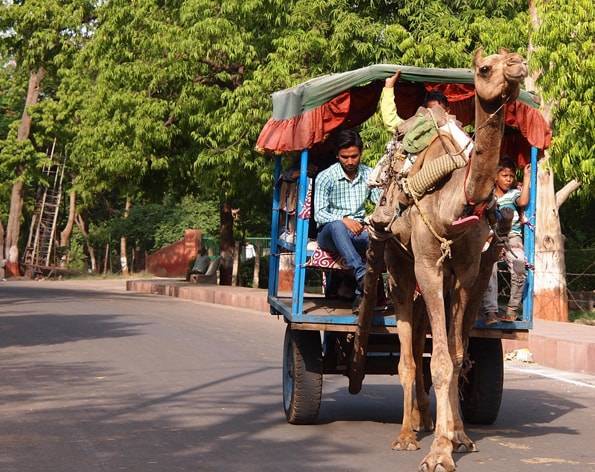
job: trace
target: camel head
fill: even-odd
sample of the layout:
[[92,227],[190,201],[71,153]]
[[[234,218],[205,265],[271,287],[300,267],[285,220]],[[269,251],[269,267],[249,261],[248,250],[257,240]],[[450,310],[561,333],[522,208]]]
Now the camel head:
[[526,62],[518,53],[510,53],[502,48],[498,54],[494,54],[486,57],[483,56],[483,52],[480,48],[475,54],[473,61],[475,89],[478,96],[483,102],[501,102],[503,100],[515,100],[518,96],[520,88],[520,82],[524,80],[528,73]]

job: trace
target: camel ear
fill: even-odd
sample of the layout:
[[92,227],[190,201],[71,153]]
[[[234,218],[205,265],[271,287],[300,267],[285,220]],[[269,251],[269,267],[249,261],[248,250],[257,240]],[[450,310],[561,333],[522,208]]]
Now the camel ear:
[[473,67],[476,67],[483,59],[484,55],[483,48],[478,48],[475,52],[473,56],[473,60],[472,63]]
[[506,48],[500,48],[499,50],[499,54],[504,55],[506,55],[510,53],[510,51]]

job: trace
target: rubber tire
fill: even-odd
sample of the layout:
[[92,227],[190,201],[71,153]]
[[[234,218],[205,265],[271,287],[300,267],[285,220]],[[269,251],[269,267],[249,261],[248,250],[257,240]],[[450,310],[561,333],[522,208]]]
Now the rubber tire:
[[461,410],[465,422],[473,424],[488,425],[493,424],[497,418],[502,400],[504,371],[502,346],[501,339],[479,338],[470,338],[468,352],[470,359],[473,363],[472,367],[466,376],[467,382],[462,377],[460,381],[461,405]]
[[321,404],[323,371],[322,352],[319,331],[310,331],[292,330],[288,324],[286,329],[284,341],[283,370],[283,405],[288,424],[314,424],[317,420]]

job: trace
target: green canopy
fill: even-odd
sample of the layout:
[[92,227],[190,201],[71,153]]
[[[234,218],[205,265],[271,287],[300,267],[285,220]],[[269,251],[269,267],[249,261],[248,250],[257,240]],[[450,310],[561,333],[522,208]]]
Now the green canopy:
[[[312,79],[294,87],[273,93],[273,111],[272,120],[286,120],[300,115],[324,104],[340,93],[355,87],[361,86],[377,80],[382,80],[393,75],[397,70],[401,71],[400,81],[423,83],[448,83],[473,84],[473,70],[467,69],[423,68],[410,66],[386,64],[378,64],[342,73],[331,74]],[[522,90],[518,100],[534,108],[539,108],[532,94]]]

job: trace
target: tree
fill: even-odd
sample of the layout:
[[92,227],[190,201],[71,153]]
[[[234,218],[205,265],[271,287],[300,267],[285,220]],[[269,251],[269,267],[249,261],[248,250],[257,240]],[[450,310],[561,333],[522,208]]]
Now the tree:
[[[595,97],[595,61],[593,54],[595,27],[595,8],[591,2],[579,0],[568,2],[551,0],[530,2],[532,31],[530,46],[531,64],[533,71],[531,83],[543,97],[542,109],[546,118],[554,125],[554,136],[551,148],[540,164],[538,172],[538,197],[540,203],[537,208],[536,234],[535,289],[535,312],[538,317],[561,321],[568,321],[568,300],[566,282],[564,244],[559,218],[559,208],[573,191],[582,186],[583,197],[592,198],[595,180],[595,118],[593,104]],[[568,182],[556,195],[554,189],[556,175],[559,181]]]
[[[77,37],[83,34],[85,23],[92,8],[91,2],[84,0],[31,0],[27,1],[4,1],[0,6],[0,27],[5,33],[3,37],[4,54],[13,60],[18,70],[28,76],[28,87],[20,122],[15,133],[10,133],[3,147],[2,160],[6,160],[8,155],[14,163],[9,215],[5,235],[5,249],[8,261],[7,266],[10,272],[18,274],[19,237],[24,194],[24,183],[31,168],[31,161],[38,157],[34,145],[30,143],[31,123],[30,108],[38,102],[41,90],[41,85],[48,71],[55,71],[59,66],[77,46]],[[6,148],[19,153],[6,154]]]

